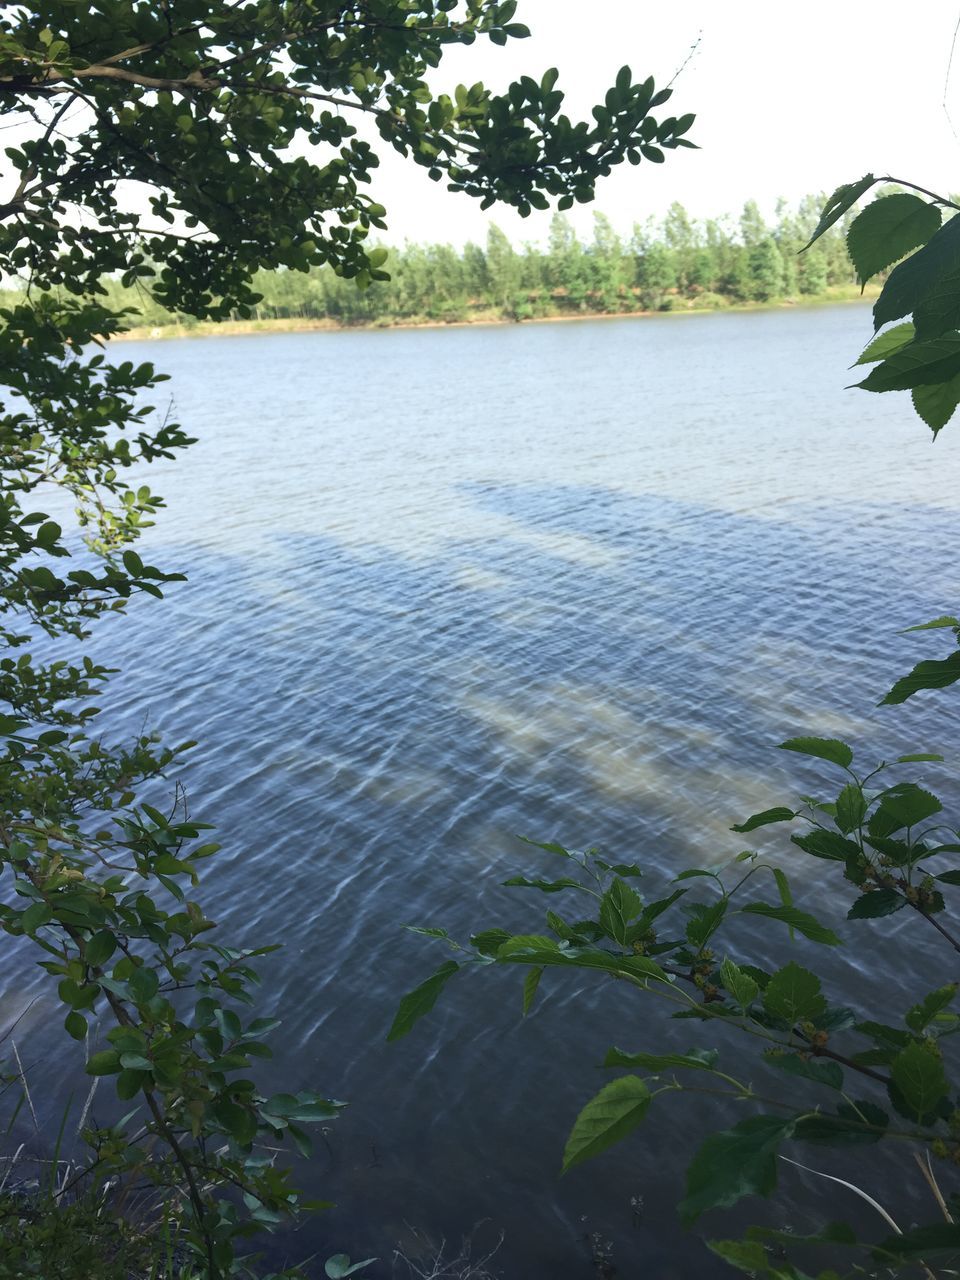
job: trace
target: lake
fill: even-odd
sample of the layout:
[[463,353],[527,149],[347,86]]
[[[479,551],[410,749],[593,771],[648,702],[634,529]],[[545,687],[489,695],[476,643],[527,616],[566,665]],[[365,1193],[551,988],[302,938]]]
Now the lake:
[[[800,857],[783,834],[735,836],[730,823],[814,789],[830,774],[774,745],[793,734],[843,735],[869,759],[954,747],[956,697],[923,694],[902,709],[875,706],[894,679],[948,641],[897,632],[957,605],[958,424],[933,445],[906,398],[843,390],[872,327],[866,307],[479,328],[295,334],[117,345],[112,359],[150,359],[169,373],[174,415],[200,440],[179,462],[154,468],[149,482],[169,500],[144,554],[190,581],[99,630],[94,655],[122,668],[104,724],[117,733],[154,725],[172,739],[199,739],[182,772],[194,817],[216,823],[225,849],[208,869],[203,898],[231,944],[286,944],[264,963],[263,1012],[281,1016],[271,1088],[320,1090],[351,1103],[301,1174],[311,1193],[338,1204],[285,1243],[291,1260],[313,1251],[381,1257],[372,1276],[408,1275],[391,1251],[417,1252],[470,1236],[497,1274],[530,1280],[593,1276],[592,1236],[624,1275],[659,1280],[730,1275],[675,1218],[685,1165],[703,1130],[747,1114],[665,1098],[633,1138],[560,1180],[561,1150],[576,1111],[609,1077],[596,1069],[607,1048],[684,1049],[704,1040],[696,1023],[663,1021],[641,997],[597,979],[546,974],[534,1012],[521,1019],[521,971],[481,971],[452,984],[432,1015],[396,1046],[384,1042],[399,997],[449,957],[442,945],[402,931],[404,923],[447,927],[455,937],[494,924],[534,933],[554,900],[500,886],[511,874],[550,875],[558,865],[516,837],[595,846],[650,867],[654,887],[687,865],[719,865],[750,843],[771,848],[824,920],[840,919],[848,904],[822,893],[820,864]],[[950,975],[949,957],[902,915],[862,924],[863,947],[826,954],[769,921],[727,934],[757,964],[811,959],[845,1001],[897,1012]],[[805,1226],[858,1212],[837,1188],[785,1165],[777,1200],[700,1223],[699,1235],[732,1235],[739,1220]],[[921,1185],[889,1160],[811,1148],[795,1158],[860,1182],[909,1216],[929,1209]],[[33,1047],[55,1005],[45,998],[31,1010]],[[958,795],[943,767],[919,766],[930,785]],[[50,981],[29,975],[15,995],[25,1001]]]

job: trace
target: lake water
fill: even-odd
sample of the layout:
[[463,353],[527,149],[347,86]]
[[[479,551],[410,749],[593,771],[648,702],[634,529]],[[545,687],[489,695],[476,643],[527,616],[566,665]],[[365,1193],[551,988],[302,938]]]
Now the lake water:
[[[868,758],[954,747],[956,699],[929,694],[900,709],[874,705],[896,677],[947,641],[896,633],[957,604],[958,425],[934,446],[904,397],[845,391],[849,366],[871,333],[866,307],[819,310],[443,330],[276,335],[117,346],[114,359],[151,359],[170,374],[175,416],[201,439],[178,463],[154,468],[150,481],[170,503],[145,545],[150,558],[190,580],[99,633],[95,655],[123,668],[107,722],[117,732],[152,724],[174,739],[200,739],[183,772],[194,816],[217,823],[225,850],[208,870],[204,898],[232,944],[284,941],[285,951],[263,963],[265,1010],[283,1017],[271,1086],[317,1089],[351,1102],[303,1174],[311,1193],[338,1203],[289,1242],[291,1259],[314,1250],[382,1258],[372,1275],[408,1274],[391,1256],[475,1233],[478,1253],[505,1239],[490,1267],[508,1279],[544,1280],[595,1275],[585,1237],[599,1232],[622,1276],[667,1280],[728,1274],[674,1218],[685,1164],[713,1110],[668,1099],[630,1141],[559,1180],[562,1145],[576,1111],[607,1077],[595,1068],[607,1047],[686,1048],[699,1041],[696,1023],[660,1021],[641,997],[602,981],[546,975],[534,1014],[520,1019],[520,971],[470,973],[402,1043],[384,1044],[398,997],[448,958],[441,945],[402,932],[403,923],[446,926],[455,936],[495,923],[535,932],[549,901],[499,886],[509,875],[557,869],[517,835],[605,849],[649,866],[656,885],[686,865],[722,863],[745,845],[729,824],[817,786],[818,769],[773,747],[791,734],[846,735]],[[903,915],[863,925],[863,948],[811,956],[846,998],[900,1011],[914,994],[949,979],[947,958]],[[745,1215],[798,1226],[857,1212],[824,1183],[784,1167],[780,1198]],[[909,1215],[923,1188],[887,1164],[812,1149],[796,1158],[836,1173],[847,1168]],[[843,914],[819,889],[820,864],[794,859],[786,835],[769,841],[825,919]],[[735,934],[744,958],[782,961],[789,946],[781,926],[770,923]],[[41,1000],[31,1013],[36,1046],[53,1005]],[[732,1234],[732,1222],[720,1214],[702,1223],[702,1234]],[[43,975],[18,987],[17,1000],[44,989]],[[930,785],[946,786],[942,770],[924,766]]]

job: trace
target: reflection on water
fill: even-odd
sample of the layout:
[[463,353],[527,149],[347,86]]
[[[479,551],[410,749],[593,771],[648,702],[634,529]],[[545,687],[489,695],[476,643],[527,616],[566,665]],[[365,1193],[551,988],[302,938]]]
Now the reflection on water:
[[[292,1250],[389,1255],[415,1229],[456,1241],[477,1223],[505,1239],[494,1268],[524,1280],[593,1275],[585,1237],[600,1231],[624,1274],[655,1280],[725,1273],[674,1222],[682,1153],[695,1144],[709,1111],[667,1104],[630,1143],[558,1181],[565,1127],[601,1079],[595,1068],[608,1044],[690,1047],[689,1023],[657,1023],[602,981],[545,981],[539,1008],[522,1022],[516,973],[471,975],[406,1042],[383,1044],[397,996],[442,960],[401,924],[537,926],[541,903],[498,885],[512,872],[543,867],[515,834],[603,847],[651,866],[655,883],[698,860],[718,864],[744,847],[729,823],[816,785],[817,769],[771,748],[799,731],[849,735],[875,755],[950,745],[948,701],[927,698],[901,709],[876,708],[877,696],[920,654],[923,641],[894,633],[956,599],[957,452],[949,429],[934,450],[902,399],[843,392],[846,366],[869,327],[860,307],[825,311],[443,331],[296,335],[124,346],[172,373],[176,413],[201,440],[189,457],[151,477],[170,505],[147,544],[157,562],[189,571],[189,583],[101,631],[97,656],[123,667],[109,723],[130,732],[146,719],[173,737],[201,740],[185,773],[195,815],[219,823],[225,848],[205,887],[226,934],[249,945],[282,937],[287,949],[266,964],[265,1002],[285,1019],[273,1084],[324,1089],[352,1105],[320,1144],[311,1188],[339,1207],[292,1242]],[[819,961],[852,999],[899,1001],[863,951]],[[838,1215],[814,1181],[790,1169],[773,1222]],[[879,924],[904,942],[903,983],[922,973],[926,954],[898,917]],[[813,865],[775,834],[772,841],[829,918]],[[738,935],[760,963],[787,942],[766,923]],[[51,1005],[41,1000],[32,1012],[36,1046]],[[881,1163],[870,1170],[875,1190],[889,1174]]]

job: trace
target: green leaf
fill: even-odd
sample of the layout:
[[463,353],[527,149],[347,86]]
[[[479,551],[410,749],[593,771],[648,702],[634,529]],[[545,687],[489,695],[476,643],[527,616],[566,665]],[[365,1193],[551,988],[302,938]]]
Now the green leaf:
[[874,367],[868,375],[856,385],[862,389],[880,393],[898,390],[908,390],[918,387],[947,382],[960,373],[960,334],[950,334],[927,342],[914,342]]
[[378,1260],[378,1258],[372,1257],[356,1263],[351,1263],[349,1256],[343,1253],[334,1255],[327,1259],[324,1265],[325,1274],[332,1280],[337,1280],[355,1273]]
[[609,1083],[587,1103],[576,1119],[565,1148],[562,1167],[564,1172],[585,1160],[594,1157],[627,1135],[641,1123],[650,1105],[652,1095],[641,1077],[625,1076]]
[[100,967],[112,956],[118,944],[113,933],[108,930],[104,930],[95,934],[87,941],[84,953],[84,958],[87,964],[93,967]]
[[918,1043],[912,1043],[900,1052],[891,1065],[891,1077],[907,1105],[915,1113],[918,1120],[930,1114],[948,1093],[948,1088],[942,1061],[938,1054]]
[[68,1034],[75,1040],[80,1041],[85,1039],[87,1032],[87,1024],[83,1015],[76,1010],[72,1009],[67,1014],[64,1022],[64,1026]]
[[734,824],[731,828],[734,832],[747,833],[762,826],[789,821],[796,817],[796,812],[788,808],[781,806],[763,811],[753,815],[741,824]]
[[918,1034],[922,1033],[938,1014],[952,1002],[957,993],[957,982],[951,982],[931,992],[919,1003],[911,1007],[905,1017],[905,1022],[910,1029]]
[[600,924],[612,939],[623,945],[627,944],[629,937],[629,924],[642,910],[642,902],[638,894],[625,882],[617,878],[602,897],[599,914]]
[[821,924],[812,916],[796,908],[758,903],[752,903],[741,909],[745,913],[757,914],[780,921],[795,929],[812,941],[831,946],[841,945],[841,939],[831,930]]
[[918,663],[908,675],[899,679],[878,705],[893,705],[902,703],[921,690],[945,688],[960,679],[960,650],[944,660],[926,660]]
[[530,879],[517,875],[502,883],[507,887],[525,887],[537,889],[546,893],[555,893],[570,888],[583,890],[584,886],[578,881],[571,878],[564,878],[554,881],[550,881],[543,879]]
[[659,1055],[644,1052],[630,1053],[615,1047],[608,1050],[603,1062],[603,1067],[638,1067],[654,1072],[658,1072],[681,1068],[712,1071],[719,1056],[717,1050],[694,1049],[685,1054],[671,1053]]
[[875,1256],[893,1255],[898,1258],[926,1260],[935,1256],[956,1254],[960,1249],[960,1224],[952,1222],[938,1222],[930,1225],[918,1227],[887,1238],[875,1247]]
[[757,1241],[737,1240],[714,1240],[706,1242],[709,1248],[726,1262],[751,1276],[766,1275],[770,1270],[770,1258],[763,1244]]
[[811,238],[804,247],[803,252],[811,246],[824,232],[844,215],[877,180],[872,174],[868,174],[856,182],[842,185],[835,190],[822,210],[819,222]]
[[872,1103],[857,1099],[853,1104],[845,1102],[838,1107],[835,1114],[820,1113],[798,1120],[794,1133],[795,1139],[828,1146],[844,1146],[869,1145],[880,1141],[890,1121],[886,1112]]
[[960,267],[960,223],[954,218],[947,221],[925,245],[899,265],[891,272],[873,309],[875,329],[914,312],[929,298],[936,307],[939,286]]
[[811,737],[797,737],[779,744],[779,748],[826,760],[844,767],[849,767],[853,759],[852,749],[840,740]]
[[114,1074],[120,1071],[120,1054],[113,1050],[105,1050],[92,1055],[87,1061],[85,1069],[88,1075],[105,1075]]
[[763,995],[763,1005],[767,1012],[790,1023],[808,1020],[814,1021],[826,1011],[827,1003],[821,992],[821,984],[816,975],[791,961],[781,969],[774,973]]
[[841,790],[836,802],[836,823],[840,831],[845,834],[859,827],[865,816],[867,809],[867,802],[859,785],[852,781]]
[[745,973],[731,959],[725,958],[720,967],[720,977],[723,986],[733,997],[744,1010],[753,1002],[759,991],[759,986],[749,975]]
[[835,1062],[814,1057],[805,1057],[782,1049],[773,1048],[763,1052],[764,1059],[780,1070],[793,1075],[812,1080],[838,1090],[843,1088],[843,1073],[841,1067]]
[[439,996],[450,977],[459,970],[459,965],[453,961],[447,961],[429,978],[402,998],[387,1038],[388,1042],[396,1040],[407,1034],[418,1020],[432,1010]]
[[938,207],[911,194],[894,194],[881,197],[865,208],[852,223],[847,234],[847,248],[861,284],[928,241],[941,226],[941,215]]
[[877,335],[867,346],[854,365],[860,365],[874,363],[896,353],[911,343],[915,337],[915,327],[910,321],[896,326]]
[[936,796],[913,783],[903,783],[883,796],[869,823],[869,831],[871,835],[886,837],[901,829],[912,827],[942,811],[942,804]]
[[953,628],[960,628],[960,619],[952,615],[942,615],[935,619],[903,629],[903,635],[912,632],[934,629]]
[[51,921],[53,917],[53,913],[49,905],[44,901],[34,903],[24,910],[20,918],[21,926],[25,932],[31,934]]
[[812,856],[845,863],[851,858],[859,858],[862,853],[858,844],[845,838],[838,833],[821,829],[814,829],[804,834],[791,835],[791,842]]
[[859,896],[847,913],[847,919],[853,920],[860,919],[878,918],[892,914],[906,905],[906,899],[894,889],[882,888],[869,891]]
[[523,994],[523,1017],[528,1014],[532,1005],[544,970],[542,965],[531,969],[524,979]]
[[914,753],[897,757],[896,763],[931,762],[943,762],[945,758],[941,755],[936,753]]
[[911,394],[912,402],[918,415],[931,429],[935,436],[948,423],[960,402],[960,373],[946,382],[914,387]]
[[745,1119],[731,1129],[712,1135],[698,1150],[687,1172],[686,1196],[679,1207],[682,1221],[688,1225],[708,1209],[729,1207],[745,1196],[755,1194],[767,1196],[774,1190],[777,1180],[777,1152],[780,1145],[793,1131],[794,1123],[792,1119],[760,1115]]
[[540,849],[568,859],[574,856],[562,846],[554,842],[541,842],[530,839],[526,837],[521,836],[517,838],[525,843]]

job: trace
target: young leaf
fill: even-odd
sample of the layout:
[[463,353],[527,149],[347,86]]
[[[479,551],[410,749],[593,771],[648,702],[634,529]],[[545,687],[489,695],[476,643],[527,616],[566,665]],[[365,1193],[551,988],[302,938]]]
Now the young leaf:
[[957,994],[957,982],[951,982],[930,993],[920,1002],[912,1007],[905,1016],[905,1022],[910,1029],[918,1034],[922,1033],[929,1024],[935,1019],[937,1015],[951,1003]]
[[459,970],[459,965],[453,961],[447,961],[428,979],[402,998],[387,1038],[388,1042],[396,1040],[407,1034],[416,1022],[433,1008],[440,994],[450,977]]
[[779,748],[826,760],[844,767],[849,767],[853,759],[853,752],[848,745],[839,740],[810,737],[797,737],[779,744]]
[[546,893],[555,893],[570,888],[583,890],[584,886],[577,880],[565,877],[555,881],[550,881],[541,878],[531,879],[518,875],[503,882],[505,887],[525,887],[537,889]]
[[811,238],[804,247],[803,252],[811,246],[824,232],[844,215],[877,180],[871,173],[856,182],[842,185],[835,190],[822,210],[819,222]]
[[759,991],[759,987],[756,982],[729,958],[725,958],[720,967],[720,974],[722,985],[733,997],[744,1010],[753,1002]]
[[756,914],[781,921],[799,932],[812,941],[831,946],[841,945],[841,940],[833,931],[819,923],[813,916],[796,908],[758,903],[752,903],[741,909],[744,913]]
[[762,826],[789,821],[797,816],[794,810],[781,806],[763,811],[753,815],[741,824],[734,824],[731,828],[735,833],[747,833]]
[[867,810],[867,803],[862,791],[858,784],[851,782],[842,789],[836,801],[836,824],[840,831],[845,834],[859,827],[862,822]]
[[826,1011],[827,1003],[821,992],[821,984],[816,975],[791,961],[773,975],[763,995],[763,1004],[767,1012],[790,1023],[807,1020],[815,1020]]
[[878,362],[901,350],[912,342],[915,337],[915,328],[911,322],[905,322],[879,334],[870,342],[856,362],[854,366]]
[[603,896],[600,907],[599,917],[600,923],[611,938],[622,945],[627,944],[629,932],[629,922],[639,915],[642,909],[642,902],[639,896],[630,886],[620,879],[615,879],[609,890]]
[[762,1115],[745,1119],[731,1129],[712,1135],[698,1150],[687,1172],[686,1196],[679,1207],[682,1221],[688,1226],[706,1210],[731,1206],[746,1195],[757,1194],[767,1196],[775,1189],[777,1178],[777,1152],[780,1145],[793,1132],[794,1120]]
[[369,1258],[359,1262],[351,1263],[349,1256],[341,1253],[332,1256],[325,1261],[324,1268],[326,1275],[332,1280],[340,1280],[379,1260],[376,1258]]
[[564,1172],[585,1160],[598,1154],[625,1136],[640,1124],[649,1108],[651,1097],[649,1089],[641,1078],[634,1076],[625,1076],[609,1083],[587,1103],[576,1119],[565,1148],[562,1168]]
[[928,241],[942,225],[939,207],[910,194],[895,194],[881,197],[865,208],[852,223],[847,234],[847,248],[861,284]]
[[888,836],[901,829],[914,826],[942,811],[942,804],[936,796],[915,784],[905,782],[883,796],[869,823],[870,835]]

